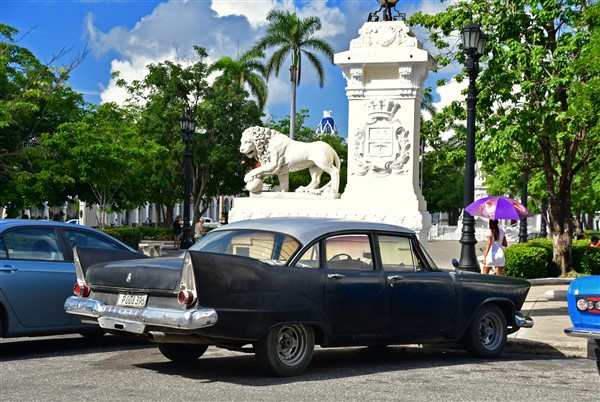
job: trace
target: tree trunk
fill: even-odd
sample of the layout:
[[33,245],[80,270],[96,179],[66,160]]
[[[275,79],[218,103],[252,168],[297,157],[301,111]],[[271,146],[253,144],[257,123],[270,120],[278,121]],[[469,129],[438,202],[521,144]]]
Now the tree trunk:
[[553,262],[560,271],[560,276],[565,277],[569,271],[573,270],[572,249],[572,223],[570,211],[570,197],[568,197],[562,192],[558,190],[557,194],[548,198],[549,227],[551,228],[551,233],[553,244]]
[[295,136],[296,120],[296,107],[297,73],[296,69],[293,65],[290,69],[290,74],[292,89],[291,87],[292,93],[291,99],[290,122],[290,139],[294,140]]

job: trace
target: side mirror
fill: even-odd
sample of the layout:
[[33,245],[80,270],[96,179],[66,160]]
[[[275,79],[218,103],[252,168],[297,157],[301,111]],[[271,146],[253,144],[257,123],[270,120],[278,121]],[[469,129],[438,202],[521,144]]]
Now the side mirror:
[[451,260],[452,265],[456,268],[459,268],[459,263],[457,259],[455,258]]

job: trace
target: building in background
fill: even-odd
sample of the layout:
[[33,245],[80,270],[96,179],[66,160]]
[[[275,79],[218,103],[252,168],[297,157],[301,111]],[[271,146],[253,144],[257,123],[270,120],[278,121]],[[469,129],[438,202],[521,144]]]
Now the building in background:
[[332,135],[338,135],[338,130],[335,121],[332,116],[332,110],[323,110],[323,117],[317,128],[316,133],[320,136],[325,134]]

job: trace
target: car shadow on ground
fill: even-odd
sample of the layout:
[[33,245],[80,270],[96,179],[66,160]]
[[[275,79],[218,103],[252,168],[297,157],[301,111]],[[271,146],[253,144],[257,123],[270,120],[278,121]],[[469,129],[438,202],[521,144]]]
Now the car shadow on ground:
[[[431,368],[443,366],[459,366],[476,362],[484,363],[488,360],[471,358],[465,351],[448,349],[392,346],[385,348],[369,348],[365,347],[325,349],[317,348],[309,366],[301,375],[294,377],[275,377],[261,370],[253,354],[229,355],[225,357],[215,356],[210,353],[191,363],[179,364],[165,360],[161,362],[150,362],[133,364],[137,367],[172,376],[178,376],[202,382],[220,382],[259,387],[298,382],[319,381],[360,376],[378,373]],[[542,360],[546,357],[509,354],[502,354],[497,360],[511,361],[530,360]]]
[[0,339],[0,362],[52,356],[65,356],[72,355],[76,352],[87,352],[91,349],[97,352],[101,352],[107,350],[123,350],[147,348],[157,346],[144,339],[114,336],[110,335],[85,337],[80,335],[73,334],[69,335],[65,335],[46,337],[31,337]]

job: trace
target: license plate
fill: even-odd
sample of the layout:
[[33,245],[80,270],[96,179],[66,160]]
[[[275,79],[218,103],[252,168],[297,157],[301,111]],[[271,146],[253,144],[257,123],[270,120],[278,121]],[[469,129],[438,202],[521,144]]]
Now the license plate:
[[132,294],[119,294],[117,302],[117,306],[132,307],[136,307],[138,308],[145,307],[147,300],[147,294],[140,294],[136,295]]

